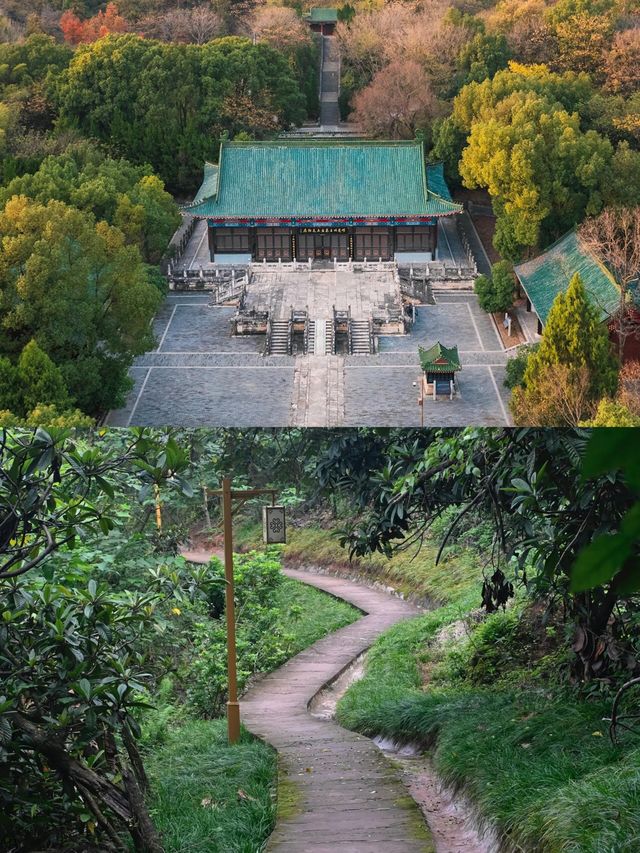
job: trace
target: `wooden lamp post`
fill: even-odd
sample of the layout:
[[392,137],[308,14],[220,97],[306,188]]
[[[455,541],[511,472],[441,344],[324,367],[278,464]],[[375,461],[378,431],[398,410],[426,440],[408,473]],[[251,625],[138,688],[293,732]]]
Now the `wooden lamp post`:
[[[236,490],[232,488],[231,478],[225,477],[222,481],[222,489],[208,491],[208,494],[219,496],[222,500],[223,518],[225,583],[225,600],[227,643],[228,697],[227,707],[228,739],[231,744],[237,743],[240,736],[240,711],[238,699],[234,577],[233,568],[233,515],[248,499],[267,494],[271,495],[272,507],[263,507],[263,537],[267,544],[284,543],[286,539],[285,513],[284,508],[275,506],[276,491],[272,489],[258,489]],[[234,507],[233,500],[238,502]]]

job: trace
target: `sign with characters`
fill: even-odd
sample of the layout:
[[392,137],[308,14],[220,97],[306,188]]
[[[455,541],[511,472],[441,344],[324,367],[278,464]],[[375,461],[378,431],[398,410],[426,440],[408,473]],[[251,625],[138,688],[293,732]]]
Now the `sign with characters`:
[[263,539],[266,544],[286,544],[286,529],[285,510],[284,506],[263,506]]
[[304,227],[300,228],[300,234],[331,234],[335,233],[340,234],[346,234],[349,230],[345,227],[317,226],[310,227]]

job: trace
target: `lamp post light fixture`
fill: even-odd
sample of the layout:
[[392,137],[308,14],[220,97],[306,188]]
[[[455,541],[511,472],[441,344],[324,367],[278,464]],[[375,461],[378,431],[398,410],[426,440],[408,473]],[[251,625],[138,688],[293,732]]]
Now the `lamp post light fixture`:
[[[255,489],[233,490],[231,478],[225,477],[222,481],[222,489],[208,491],[208,494],[218,496],[222,499],[223,519],[225,582],[225,609],[226,617],[227,651],[228,695],[227,709],[228,739],[230,744],[237,743],[240,737],[240,711],[238,697],[234,577],[233,568],[233,515],[248,499],[263,495],[271,495],[272,506],[263,508],[263,533],[265,542],[269,544],[286,543],[285,507],[275,506],[275,489]],[[234,499],[238,504],[233,505]]]

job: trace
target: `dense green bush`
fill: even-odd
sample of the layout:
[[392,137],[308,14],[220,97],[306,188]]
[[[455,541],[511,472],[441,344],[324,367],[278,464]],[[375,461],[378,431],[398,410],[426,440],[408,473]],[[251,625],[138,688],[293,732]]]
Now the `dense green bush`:
[[[291,638],[283,633],[279,610],[275,605],[274,594],[282,583],[279,553],[272,551],[264,553],[254,552],[244,555],[236,555],[234,561],[234,576],[236,596],[238,683],[241,690],[253,673],[270,670],[286,659]],[[226,645],[226,628],[222,618],[224,605],[224,584],[218,584],[210,602],[213,619],[199,620],[194,623],[192,642],[193,655],[184,675],[186,694],[190,706],[200,716],[207,718],[216,717],[221,714],[227,694]],[[220,560],[214,558],[207,568],[211,578],[224,579],[224,567]]]
[[0,630],[0,667],[4,670],[0,706],[0,847],[11,850],[18,841],[23,849],[38,849],[53,843],[67,850],[83,838],[91,845],[99,817],[78,794],[81,789],[104,809],[110,797],[124,801],[131,785],[143,786],[143,779],[123,770],[125,782],[121,787],[114,779],[116,763],[123,767],[136,759],[135,739],[139,732],[136,713],[143,704],[153,679],[145,664],[145,651],[152,638],[159,599],[156,589],[143,593],[114,593],[85,573],[73,572],[54,582],[37,578],[0,588],[0,609],[4,615]]
[[493,265],[491,276],[480,275],[476,280],[474,288],[481,308],[488,313],[505,312],[512,307],[514,299],[515,282],[511,264],[505,261],[501,261]]
[[524,377],[530,356],[538,349],[539,344],[521,346],[514,357],[507,360],[504,383],[507,388],[512,389],[518,386],[524,386]]

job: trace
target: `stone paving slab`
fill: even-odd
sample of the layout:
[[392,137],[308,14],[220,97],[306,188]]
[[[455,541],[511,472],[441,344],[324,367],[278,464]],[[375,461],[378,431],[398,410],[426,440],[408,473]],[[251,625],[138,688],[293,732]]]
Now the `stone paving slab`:
[[133,383],[133,387],[128,396],[125,406],[110,413],[108,420],[109,425],[115,427],[128,427],[134,420],[137,408],[137,402],[142,392],[144,383],[149,371],[145,367],[133,366],[129,372],[129,376]]
[[[406,366],[419,368],[419,355],[417,349],[381,352],[374,355],[344,355],[345,366]],[[512,355],[505,352],[474,351],[461,349],[459,353],[463,367],[484,365],[497,366],[504,366]]]
[[[344,426],[376,426],[384,424],[407,427],[419,427],[421,423],[420,409],[418,405],[420,373],[418,366],[414,369],[404,366],[368,366],[358,367],[351,364],[345,367],[345,407]],[[504,377],[504,367],[475,366],[467,365],[458,375],[460,394],[455,400],[439,399],[435,401],[427,398],[424,405],[424,426],[463,426],[471,424],[482,424],[492,426],[504,426],[510,423],[505,398],[501,392],[501,387]]]
[[[332,851],[426,853],[434,850],[431,836],[392,765],[369,739],[341,728],[334,721],[322,721],[311,717],[306,710],[313,696],[344,669],[346,661],[355,659],[371,645],[377,636],[398,621],[418,615],[419,609],[400,599],[342,579],[286,569],[287,575],[350,602],[366,614],[357,622],[329,635],[254,686],[241,700],[242,721],[252,731],[278,749],[281,774],[296,788],[298,801],[291,815],[280,819],[267,845],[267,851],[294,851],[298,853]],[[281,690],[288,683],[290,690]]]
[[[293,367],[265,367],[255,368],[211,367],[183,368],[150,368],[139,390],[135,410],[130,417],[130,425],[199,427],[210,426],[238,427],[265,426],[281,427],[289,424]],[[110,416],[109,423],[113,425],[119,414],[115,412],[116,418]]]
[[273,368],[288,367],[292,369],[298,364],[294,356],[279,355],[265,356],[249,353],[245,354],[239,359],[236,354],[220,352],[186,353],[167,353],[154,351],[139,358],[136,362],[136,368],[145,367],[174,368],[204,368],[225,367],[246,370],[272,367]]
[[303,852],[297,841],[284,843],[280,848],[287,853],[323,853],[359,853],[404,853],[408,849],[402,841],[391,841],[387,839],[382,842],[370,841],[354,843],[350,841],[339,841],[326,844],[322,841],[307,841]]
[[207,352],[258,353],[264,349],[264,337],[256,335],[231,336],[231,322],[236,312],[236,308],[211,307],[194,299],[173,304],[169,321],[161,336],[158,352]]
[[416,307],[416,321],[410,328],[410,334],[399,336],[380,336],[379,341],[379,353],[404,351],[411,349],[416,352],[419,346],[427,348],[439,341],[446,346],[458,346],[459,351],[480,352],[485,351],[503,353],[504,349],[490,316],[481,310],[474,294],[451,293],[437,295],[437,305]]

